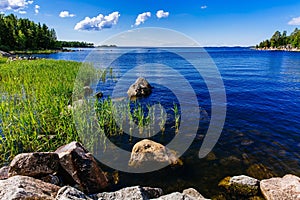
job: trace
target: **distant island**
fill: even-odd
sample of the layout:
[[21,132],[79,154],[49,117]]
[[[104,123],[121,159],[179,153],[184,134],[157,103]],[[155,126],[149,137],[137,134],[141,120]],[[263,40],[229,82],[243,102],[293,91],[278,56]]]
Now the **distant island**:
[[96,47],[105,48],[117,47],[117,45],[101,45]]
[[46,53],[53,52],[61,50],[65,47],[76,48],[94,47],[93,43],[82,42],[76,41],[58,41],[55,30],[50,28],[45,24],[36,23],[28,19],[19,18],[12,14],[5,16],[4,14],[0,14],[0,50],[8,52],[19,53],[29,53],[27,52],[41,53],[45,52]]
[[261,42],[259,45],[256,45],[256,49],[261,50],[272,50],[291,51],[300,51],[300,31],[297,27],[288,37],[287,32],[288,31],[283,31],[283,33],[279,32],[281,31],[276,31],[271,38]]

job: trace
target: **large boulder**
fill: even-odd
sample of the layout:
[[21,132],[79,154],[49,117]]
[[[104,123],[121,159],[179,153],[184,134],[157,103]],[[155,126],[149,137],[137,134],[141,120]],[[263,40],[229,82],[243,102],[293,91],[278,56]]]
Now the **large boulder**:
[[176,153],[170,150],[166,147],[163,145],[148,139],[145,139],[135,144],[133,148],[131,153],[131,157],[129,161],[129,166],[140,167],[140,166],[144,166],[145,164],[154,162],[161,163],[167,163],[173,165],[179,164],[179,160],[176,155]]
[[300,178],[294,175],[286,175],[282,178],[272,178],[260,181],[260,188],[262,193],[267,200],[277,200],[281,199],[292,200],[299,200],[300,198]]
[[152,88],[151,86],[145,78],[141,77],[139,77],[135,82],[135,83],[131,85],[127,92],[127,93],[130,98],[133,97],[145,97],[151,94],[152,90]]
[[196,200],[205,200],[206,198],[199,193],[196,189],[192,188],[188,188],[188,189],[183,190],[182,194],[184,194],[194,198]]
[[93,199],[89,197],[82,192],[72,187],[68,186],[63,186],[58,192],[56,198],[56,200],[91,200]]
[[159,197],[160,196],[163,194],[161,189],[159,188],[151,188],[147,187],[133,186],[134,187],[130,187],[124,188],[115,192],[105,192],[101,193],[91,196],[93,199],[104,200],[108,200],[112,199],[117,200],[133,200],[131,199],[138,200],[145,200]]
[[10,164],[9,167],[9,177],[16,175],[20,175],[34,177],[40,177],[52,174],[58,171],[59,167],[59,159],[58,154],[54,153],[46,152],[37,152],[33,153],[23,153],[16,156],[14,158]]
[[59,148],[55,151],[59,156],[60,163],[62,167],[72,178],[77,185],[80,190],[88,194],[93,193],[99,192],[101,189],[105,188],[108,184],[108,180],[107,178],[99,166],[96,160],[91,153],[88,152],[80,143],[76,142],[72,142],[68,144]]
[[30,177],[17,175],[12,177],[5,180],[0,180],[0,199],[11,200],[27,199],[42,200],[54,200],[57,193],[60,188],[58,186],[43,182],[43,181]]

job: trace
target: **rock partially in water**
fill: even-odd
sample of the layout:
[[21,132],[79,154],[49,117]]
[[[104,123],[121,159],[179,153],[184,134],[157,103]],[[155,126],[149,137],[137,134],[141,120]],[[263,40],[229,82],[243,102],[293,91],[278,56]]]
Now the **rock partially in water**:
[[9,166],[5,166],[1,168],[0,171],[0,180],[3,180],[8,178],[9,176],[8,177]]
[[163,194],[161,189],[159,188],[151,188],[147,187],[133,186],[135,187],[130,187],[124,188],[115,192],[105,192],[90,196],[94,199],[103,200],[115,199],[113,200],[129,200],[133,199],[138,200],[144,200],[156,198],[162,195]]
[[177,157],[175,152],[173,152],[163,145],[153,141],[146,139],[143,140],[135,144],[133,148],[131,153],[131,157],[129,161],[129,166],[139,167],[142,166],[147,165],[145,164],[155,162],[158,163],[167,163],[173,165],[179,164],[180,163],[178,158]]
[[259,182],[257,179],[243,175],[240,176],[228,177],[227,177],[220,181],[219,186],[225,190],[228,197],[229,198],[238,198],[236,199],[243,198],[249,198],[254,196],[258,194],[259,192]]
[[22,176],[17,175],[12,177],[5,180],[0,180],[0,199],[24,199],[45,200],[54,200],[57,193],[60,188],[58,186],[43,182],[43,181],[30,177]]
[[40,177],[52,174],[58,171],[60,165],[59,163],[59,159],[58,154],[54,153],[46,152],[37,152],[33,153],[23,153],[16,156],[15,157],[12,161],[9,166],[9,177],[11,177],[15,175],[20,175],[34,177]]
[[63,168],[72,178],[78,185],[79,189],[84,192],[88,194],[99,192],[103,188],[107,187],[108,183],[108,179],[107,178],[101,169],[98,165],[96,160],[91,153],[88,152],[79,142],[73,142],[59,148],[55,151],[59,156],[60,163]]
[[250,176],[260,180],[265,179],[271,178],[275,176],[275,174],[268,168],[262,164],[253,164],[255,165],[251,165],[247,170],[247,174]]
[[281,199],[292,200],[299,200],[300,198],[300,178],[294,175],[286,175],[282,178],[273,178],[265,180],[260,181],[260,188],[264,196],[267,200],[277,200]]
[[58,192],[56,198],[56,200],[91,200],[93,199],[86,195],[82,192],[72,187],[68,186],[63,186]]
[[235,176],[231,178],[229,182],[230,184],[230,191],[231,189],[233,193],[244,196],[255,196],[259,191],[259,181],[256,179],[248,176],[242,175],[238,176]]
[[145,78],[141,77],[139,77],[135,82],[135,83],[131,85],[127,92],[127,93],[130,98],[133,97],[145,97],[151,94],[152,92],[152,88],[151,86]]

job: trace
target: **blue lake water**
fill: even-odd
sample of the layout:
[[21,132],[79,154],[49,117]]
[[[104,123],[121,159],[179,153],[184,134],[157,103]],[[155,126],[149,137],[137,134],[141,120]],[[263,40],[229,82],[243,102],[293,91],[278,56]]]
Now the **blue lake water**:
[[[205,136],[211,115],[211,101],[209,92],[204,80],[190,64],[175,54],[178,52],[201,64],[203,50],[195,48],[172,48],[164,51],[150,48],[131,49],[127,48],[93,49],[36,56],[45,58],[80,61],[84,61],[91,52],[98,51],[100,56],[99,60],[104,62],[115,54],[121,55],[110,65],[117,68],[119,78],[133,68],[137,66],[144,65],[146,69],[151,71],[147,63],[157,63],[170,66],[181,74],[187,79],[196,94],[199,106],[204,118],[200,120],[197,136],[191,147],[182,158],[184,165],[169,172],[154,172],[146,174],[129,175],[125,173],[121,174],[119,186],[128,185],[143,185],[161,187],[168,191],[173,191],[190,187],[194,187],[208,197],[216,193],[218,181],[227,176],[244,174],[260,178],[267,178],[273,176],[280,176],[290,173],[300,176],[300,56],[300,52],[283,52],[257,51],[247,48],[229,48],[205,48],[219,70],[225,86],[227,102],[227,111],[225,124],[221,136],[213,150],[208,156],[202,159],[198,159],[198,152]],[[169,88],[154,84],[153,95],[143,100],[149,103],[157,101],[170,108],[177,101],[175,96]],[[150,74],[140,70],[127,77],[124,85],[135,82],[136,76]],[[101,88],[105,95],[111,95],[116,83],[109,82]],[[162,77],[166,77],[167,71],[160,65]],[[170,79],[179,89],[181,85],[174,79]],[[151,79],[160,78],[157,72]],[[186,95],[183,90],[182,95]]]

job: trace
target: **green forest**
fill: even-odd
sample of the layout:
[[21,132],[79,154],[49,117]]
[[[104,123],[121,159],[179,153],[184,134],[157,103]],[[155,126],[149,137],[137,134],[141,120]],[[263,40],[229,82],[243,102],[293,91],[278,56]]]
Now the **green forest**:
[[287,32],[288,31],[284,31],[281,33],[280,31],[276,31],[271,38],[261,42],[259,45],[256,45],[256,48],[278,48],[282,47],[287,48],[300,48],[300,31],[297,27],[288,37]]
[[72,42],[64,41],[58,41],[55,30],[50,28],[45,24],[36,23],[28,19],[21,19],[23,18],[18,19],[15,15],[11,14],[6,16],[2,14],[0,16],[0,50],[6,51],[23,50],[39,50],[56,49],[60,49],[63,47],[92,47],[93,44],[84,42],[70,41]]

